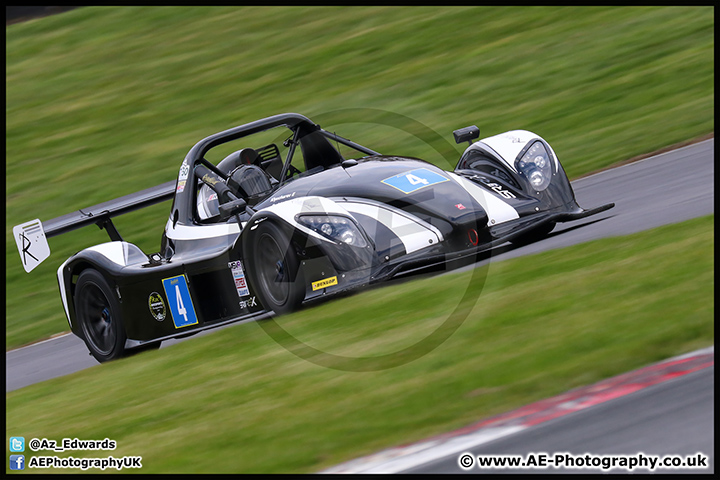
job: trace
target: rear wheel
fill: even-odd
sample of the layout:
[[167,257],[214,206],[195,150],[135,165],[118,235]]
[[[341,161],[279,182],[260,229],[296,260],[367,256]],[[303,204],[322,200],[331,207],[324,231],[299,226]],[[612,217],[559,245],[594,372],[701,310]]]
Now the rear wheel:
[[248,273],[255,291],[260,298],[263,305],[277,314],[284,314],[295,310],[300,307],[305,295],[305,287],[299,267],[299,260],[287,234],[276,225],[269,221],[263,221],[253,234],[252,245],[248,261],[250,269]]
[[122,357],[125,351],[126,334],[120,313],[119,303],[107,280],[97,270],[89,269],[81,273],[76,284],[74,300],[76,316],[83,338],[91,354],[101,363]]

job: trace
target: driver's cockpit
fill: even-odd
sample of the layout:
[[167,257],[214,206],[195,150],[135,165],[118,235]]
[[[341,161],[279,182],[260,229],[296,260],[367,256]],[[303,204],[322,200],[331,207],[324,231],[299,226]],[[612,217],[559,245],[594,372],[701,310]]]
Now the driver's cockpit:
[[[263,166],[263,158],[256,149],[244,148],[227,156],[217,165],[217,169],[227,176],[227,185],[236,196],[245,200],[249,206],[253,206],[268,195],[278,183],[278,180],[266,172],[265,168],[274,167],[272,159]],[[200,220],[207,220],[219,215],[219,206],[218,195],[209,185],[203,184],[198,191],[197,200],[197,211]]]
[[[221,173],[226,186],[234,196],[245,201],[248,206],[252,207],[268,196],[283,182],[281,178],[285,172],[285,182],[290,181],[295,175],[306,176],[341,164],[343,157],[320,130],[301,129],[295,133],[299,149],[292,149],[294,154],[284,162],[275,143],[258,148],[243,148],[228,155],[216,165],[215,169]],[[204,182],[198,188],[196,203],[198,220],[202,223],[213,223],[221,220],[220,205],[217,188]],[[287,147],[292,143],[289,139],[283,144]],[[296,167],[304,168],[304,174]]]

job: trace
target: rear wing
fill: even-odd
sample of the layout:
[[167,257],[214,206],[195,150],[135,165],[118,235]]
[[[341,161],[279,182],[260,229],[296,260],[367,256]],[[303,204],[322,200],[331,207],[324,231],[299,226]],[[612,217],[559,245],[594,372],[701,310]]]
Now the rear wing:
[[40,220],[36,219],[14,227],[13,233],[24,268],[28,273],[48,257],[50,253],[47,237],[59,235],[93,224],[106,230],[112,241],[122,241],[122,238],[112,222],[111,218],[172,199],[175,193],[176,179],[169,182],[106,202],[49,220],[43,224]]

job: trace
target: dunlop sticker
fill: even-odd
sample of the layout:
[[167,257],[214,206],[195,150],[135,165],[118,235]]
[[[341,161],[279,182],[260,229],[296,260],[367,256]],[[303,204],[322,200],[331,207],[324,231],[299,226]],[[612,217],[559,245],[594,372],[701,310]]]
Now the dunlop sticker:
[[313,291],[314,291],[338,284],[337,277],[335,276],[333,277],[332,277],[315,282],[312,283],[312,287]]

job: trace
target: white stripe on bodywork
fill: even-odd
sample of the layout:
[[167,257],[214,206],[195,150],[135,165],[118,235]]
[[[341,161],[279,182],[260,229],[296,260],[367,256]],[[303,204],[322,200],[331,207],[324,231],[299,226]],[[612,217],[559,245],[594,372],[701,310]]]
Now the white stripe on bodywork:
[[326,197],[304,197],[294,198],[268,207],[262,210],[272,212],[296,228],[314,237],[327,242],[332,241],[314,231],[296,222],[295,216],[302,213],[317,214],[338,214],[352,217],[353,212],[369,216],[377,220],[391,230],[402,242],[408,254],[413,252],[438,243],[442,240],[442,235],[437,229],[429,225],[425,226],[419,219],[414,220],[411,215],[401,211],[395,212],[386,206],[378,206],[365,203],[345,202],[336,202]]
[[195,226],[177,225],[173,227],[171,220],[166,227],[166,237],[173,240],[195,240],[213,238],[241,233],[241,226],[235,223]]
[[[336,243],[302,224],[298,223],[295,219],[296,215],[301,214],[337,214],[345,216],[352,216],[349,212],[335,202],[324,197],[310,196],[305,197],[298,197],[277,203],[261,210],[261,212],[272,212],[297,229],[314,238],[331,243]],[[254,225],[251,229],[255,228]]]
[[[531,140],[541,138],[533,132],[522,130],[513,130],[480,140],[475,143],[481,143],[489,147],[498,154],[513,171],[518,172],[514,165],[515,160],[522,149],[526,147]],[[551,147],[550,149],[555,162],[556,172],[558,168],[558,159]],[[472,150],[472,146],[467,148]]]
[[539,138],[534,133],[524,130],[510,131],[490,137],[485,138],[477,142],[485,144],[501,156],[501,157],[512,170],[517,172],[514,165],[514,161],[519,153],[527,144],[532,138]]
[[72,325],[69,312],[68,301],[65,289],[65,284],[64,280],[63,271],[68,262],[72,259],[72,257],[68,259],[58,268],[57,273],[61,297],[66,317],[72,330]]
[[109,242],[93,246],[86,249],[88,251],[93,251],[99,253],[104,256],[112,262],[118,265],[124,266],[126,265],[127,251],[127,246],[126,242]]
[[301,213],[320,214],[326,213],[329,214],[338,213],[346,215],[349,213],[346,210],[335,202],[325,197],[313,196],[306,196],[304,197],[298,197],[276,203],[262,210],[272,212],[287,220]]
[[500,199],[492,193],[488,192],[478,185],[471,181],[451,172],[446,172],[468,192],[485,210],[488,216],[488,226],[494,225],[519,218],[518,212],[510,205]]
[[418,221],[414,220],[405,212],[397,213],[383,206],[367,204],[365,203],[343,202],[343,206],[350,212],[365,215],[375,219],[393,232],[402,241],[407,254],[439,243],[444,239],[440,231],[428,224],[425,226]]

